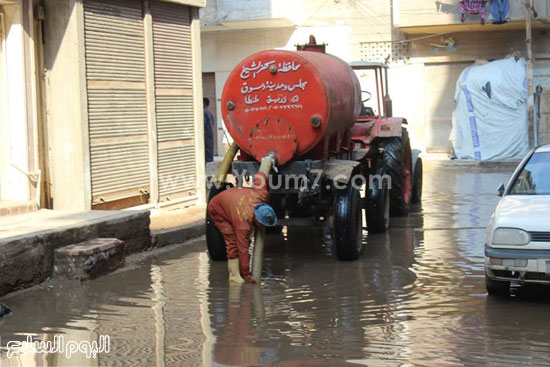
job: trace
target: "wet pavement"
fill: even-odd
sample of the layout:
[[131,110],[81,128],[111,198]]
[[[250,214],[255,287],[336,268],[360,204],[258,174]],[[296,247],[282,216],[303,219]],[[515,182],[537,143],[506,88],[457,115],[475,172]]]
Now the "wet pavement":
[[[484,228],[498,200],[496,189],[512,172],[471,172],[466,168],[429,168],[425,169],[423,205],[407,218],[392,219],[390,232],[380,235],[365,235],[365,247],[360,261],[338,262],[321,229],[289,230],[286,235],[269,236],[266,247],[262,286],[228,287],[226,263],[210,263],[203,240],[145,260],[139,266],[82,284],[66,283],[34,289],[3,299],[14,313],[0,322],[1,344],[4,348],[0,366],[322,366],[489,366],[550,365],[550,301],[539,294],[547,289],[526,292],[518,290],[508,299],[489,298],[485,292],[483,262]],[[60,335],[66,346],[65,351],[53,354],[27,353],[8,356],[8,341],[59,341]],[[88,342],[108,340],[108,349],[90,358],[79,352],[67,357],[70,341]]]

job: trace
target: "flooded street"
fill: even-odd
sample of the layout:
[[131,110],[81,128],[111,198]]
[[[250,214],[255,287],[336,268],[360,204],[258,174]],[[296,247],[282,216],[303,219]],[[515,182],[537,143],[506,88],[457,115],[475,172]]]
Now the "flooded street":
[[[454,168],[427,167],[425,171],[423,204],[406,218],[393,218],[389,233],[379,235],[366,235],[362,258],[354,262],[339,262],[321,229],[289,229],[287,234],[269,236],[266,243],[264,271],[261,287],[249,285],[228,287],[226,264],[209,262],[203,240],[147,259],[135,267],[88,282],[55,284],[9,296],[3,300],[15,313],[0,322],[0,334],[3,351],[0,366],[399,366],[489,366],[550,365],[550,301],[534,292],[515,290],[509,299],[488,298],[484,286],[483,251],[486,224],[498,201],[495,189],[512,174],[508,171],[481,172],[458,166]],[[46,354],[21,353],[8,359],[8,341],[53,340],[57,334],[66,342],[98,341],[100,336],[109,336],[109,350],[89,359],[79,351],[68,358],[66,353]]]

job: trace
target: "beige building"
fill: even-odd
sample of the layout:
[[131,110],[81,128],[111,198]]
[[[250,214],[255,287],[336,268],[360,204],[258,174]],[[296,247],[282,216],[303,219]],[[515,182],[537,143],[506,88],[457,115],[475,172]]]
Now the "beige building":
[[[407,98],[417,120],[424,122],[416,129],[417,137],[424,141],[427,151],[448,151],[450,147],[449,140],[456,82],[461,72],[467,67],[477,62],[491,61],[514,55],[526,58],[525,2],[513,0],[509,1],[510,9],[510,22],[499,25],[493,24],[489,15],[485,25],[480,25],[480,15],[467,15],[466,21],[462,24],[458,1],[394,0],[393,23],[395,28],[399,30],[408,47],[407,52],[407,62],[401,67],[413,80],[403,84],[397,89],[401,95],[395,104],[399,107],[399,101]],[[537,13],[537,18],[532,20],[532,28],[535,75],[534,86],[541,85],[546,91],[545,100],[550,94],[550,5],[547,0],[533,0],[533,5]],[[550,141],[549,103],[542,103],[539,142],[541,143]],[[414,73],[408,73],[409,68],[414,68]]]
[[35,51],[35,30],[33,19],[33,6],[31,0],[2,1],[0,3],[0,204],[0,215],[12,210],[26,210],[35,208],[40,195],[39,183],[41,179],[39,164],[38,143],[39,133],[38,128],[38,106],[36,70],[37,57]]
[[[217,100],[218,148],[222,148],[225,137],[222,125],[219,102],[225,81],[232,68],[243,58],[255,52],[266,49],[295,49],[295,45],[307,42],[310,33],[315,35],[318,43],[327,43],[327,51],[349,62],[358,60],[387,62],[391,65],[389,89],[393,102],[393,115],[408,118],[413,146],[431,152],[449,152],[451,125],[456,81],[462,70],[473,63],[494,60],[514,54],[526,57],[524,9],[521,1],[510,0],[511,21],[503,25],[492,25],[490,17],[483,27],[478,16],[469,15],[462,24],[458,0],[361,0],[357,1],[271,0],[207,0],[206,7],[201,10],[202,53],[203,79],[206,94]],[[540,85],[550,94],[550,39],[546,32],[550,32],[550,4],[545,0],[533,0],[538,16],[533,22],[533,44],[535,56],[535,86]],[[549,141],[548,95],[544,95],[541,105],[540,142]]]
[[36,202],[42,207],[67,210],[111,209],[148,205],[160,206],[170,204],[194,205],[204,199],[204,153],[200,66],[200,38],[198,9],[205,5],[203,0],[20,0],[16,1],[0,1],[2,87],[0,94],[2,109],[0,136],[0,201]]

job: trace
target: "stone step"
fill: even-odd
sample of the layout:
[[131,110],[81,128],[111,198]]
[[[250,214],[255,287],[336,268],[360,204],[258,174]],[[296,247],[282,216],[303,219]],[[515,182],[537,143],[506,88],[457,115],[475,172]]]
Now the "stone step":
[[54,276],[66,278],[73,280],[84,280],[96,278],[109,273],[123,266],[125,261],[124,252],[124,242],[115,238],[97,238],[67,246],[54,250]]

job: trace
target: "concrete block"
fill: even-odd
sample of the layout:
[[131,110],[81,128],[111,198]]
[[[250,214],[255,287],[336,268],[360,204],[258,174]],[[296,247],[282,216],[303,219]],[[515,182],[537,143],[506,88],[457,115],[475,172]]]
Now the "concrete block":
[[83,280],[96,278],[109,273],[124,265],[124,242],[115,238],[98,238],[60,248],[54,251],[54,276],[58,276],[76,280]]
[[120,218],[112,218],[108,221],[102,222],[98,227],[99,237],[114,237],[124,241],[124,254],[127,255],[148,250],[151,247],[152,241],[150,229],[150,215],[149,211],[136,211],[129,215],[127,211]]

